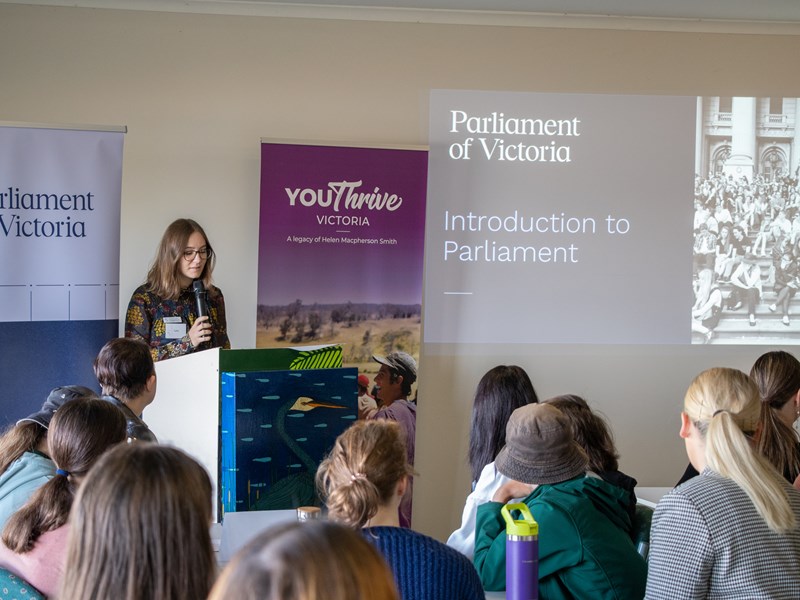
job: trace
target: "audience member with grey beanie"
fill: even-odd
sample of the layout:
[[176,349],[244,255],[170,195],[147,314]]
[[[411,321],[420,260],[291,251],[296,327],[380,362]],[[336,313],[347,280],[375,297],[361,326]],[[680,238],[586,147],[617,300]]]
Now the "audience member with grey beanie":
[[543,600],[567,598],[613,598],[622,600],[644,597],[647,566],[629,538],[630,518],[626,509],[627,497],[624,490],[588,473],[588,456],[573,439],[569,421],[558,409],[547,404],[531,404],[519,408],[512,413],[506,429],[506,444],[495,460],[496,469],[511,480],[497,491],[492,501],[478,507],[475,543],[474,562],[486,590],[505,590],[506,533],[501,509],[510,499],[522,497],[539,525],[539,598]]

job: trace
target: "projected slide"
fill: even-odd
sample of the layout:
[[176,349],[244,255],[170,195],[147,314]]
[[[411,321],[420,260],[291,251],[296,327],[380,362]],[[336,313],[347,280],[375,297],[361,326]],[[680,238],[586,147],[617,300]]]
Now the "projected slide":
[[[590,344],[791,343],[793,294],[800,282],[795,264],[800,238],[795,142],[796,99],[775,99],[510,93],[439,90],[431,94],[428,208],[426,234],[425,343],[586,343]],[[780,296],[782,268],[774,260],[785,262],[784,298]]]

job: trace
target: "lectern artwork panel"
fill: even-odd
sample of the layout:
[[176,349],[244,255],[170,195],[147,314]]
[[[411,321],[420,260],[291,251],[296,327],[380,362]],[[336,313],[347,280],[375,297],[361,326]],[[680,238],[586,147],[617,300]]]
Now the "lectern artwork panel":
[[223,512],[287,509],[321,504],[315,490],[314,479],[317,467],[338,436],[357,419],[357,369],[351,368],[221,373],[221,497]]

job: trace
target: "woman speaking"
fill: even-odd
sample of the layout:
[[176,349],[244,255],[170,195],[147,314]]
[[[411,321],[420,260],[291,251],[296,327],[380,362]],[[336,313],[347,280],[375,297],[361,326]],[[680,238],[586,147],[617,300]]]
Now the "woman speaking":
[[[178,219],[169,225],[162,237],[155,260],[148,273],[146,282],[134,291],[126,312],[125,336],[143,340],[148,344],[155,361],[215,347],[230,348],[226,325],[224,302],[221,290],[210,283],[215,260],[213,250],[202,227],[192,219]],[[199,317],[198,312],[207,314]]]

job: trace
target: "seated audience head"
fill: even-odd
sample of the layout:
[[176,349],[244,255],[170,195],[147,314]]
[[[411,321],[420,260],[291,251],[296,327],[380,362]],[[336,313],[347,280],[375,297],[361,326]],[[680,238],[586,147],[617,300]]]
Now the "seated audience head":
[[593,411],[582,397],[574,395],[560,395],[545,402],[559,409],[569,421],[574,439],[588,455],[589,461],[589,469],[597,474],[618,470],[618,460],[619,456],[615,447],[612,433],[607,423],[603,417]]
[[513,480],[531,485],[554,484],[569,480],[586,474],[589,458],[573,437],[569,420],[555,407],[547,403],[526,405],[515,410],[509,420],[506,433],[506,444],[495,460],[496,468],[500,473]]
[[100,399],[83,399],[67,402],[53,415],[48,434],[49,454],[57,469],[55,477],[36,491],[27,502],[8,521],[2,535],[2,541],[9,549],[22,554],[32,549],[41,534],[58,528],[67,522],[77,487],[91,467],[106,450],[126,439],[126,423],[123,415],[118,408]]
[[473,481],[477,481],[483,468],[493,461],[505,443],[506,435],[506,426],[513,411],[524,405],[538,402],[537,396],[528,374],[521,367],[500,365],[489,370],[479,381],[474,398],[471,420],[468,457]]
[[100,351],[94,362],[94,372],[102,388],[104,394],[114,397],[126,403],[133,400],[143,398],[147,400],[146,404],[152,401],[156,391],[156,377],[153,359],[148,347],[143,341],[130,338],[115,338],[106,343]]
[[796,435],[792,426],[800,413],[800,361],[786,351],[771,351],[760,356],[755,362],[750,372],[751,377],[757,385],[761,401],[757,448],[788,480],[793,481],[800,473],[800,452]]
[[209,600],[225,600],[233,598],[240,600],[399,600],[391,572],[377,550],[358,533],[344,526],[329,522],[285,523],[265,531],[240,550],[223,572],[212,590]]
[[367,375],[363,374],[359,374],[357,378],[358,395],[361,396],[368,393],[369,383],[369,379]]
[[760,401],[758,389],[752,379],[740,371],[728,368],[712,368],[701,373],[692,382],[685,396],[680,435],[684,438],[690,462],[701,473],[706,466],[720,475],[732,480],[746,493],[769,528],[775,531],[786,531],[795,526],[795,517],[790,507],[782,479],[772,465],[754,449],[750,441],[757,429],[760,412]]
[[206,598],[214,577],[215,563],[210,537],[212,489],[210,479],[202,466],[180,450],[155,444],[123,444],[108,452],[91,471],[79,493],[72,513],[67,562],[61,598],[91,598],[116,600]]
[[407,484],[407,479],[413,472],[408,463],[403,433],[396,422],[385,420],[357,421],[337,438],[331,451],[319,466],[316,477],[319,493],[325,500],[330,518],[356,528],[367,526],[380,509],[400,502]]
[[6,471],[9,466],[26,452],[36,451],[47,454],[47,433],[51,420],[57,409],[70,400],[96,397],[96,393],[90,389],[80,385],[59,386],[52,390],[40,410],[20,420],[6,431],[0,439],[0,474]]

